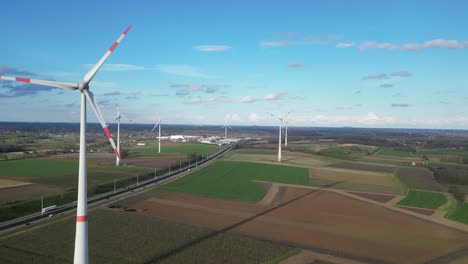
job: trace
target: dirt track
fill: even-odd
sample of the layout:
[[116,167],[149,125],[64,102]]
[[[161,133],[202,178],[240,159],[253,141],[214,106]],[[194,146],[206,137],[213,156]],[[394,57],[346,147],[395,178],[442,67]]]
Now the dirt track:
[[338,193],[307,188],[297,188],[285,187],[286,191],[283,196],[283,202],[279,206],[266,208],[262,205],[249,203],[170,193],[159,193],[151,197],[135,202],[132,207],[138,209],[140,213],[171,220],[226,231],[238,232],[257,237],[279,241],[318,252],[327,253],[366,262],[421,263],[454,251],[463,246],[468,246],[468,234],[460,231],[423,220],[419,218],[365,202],[365,198],[353,199]]

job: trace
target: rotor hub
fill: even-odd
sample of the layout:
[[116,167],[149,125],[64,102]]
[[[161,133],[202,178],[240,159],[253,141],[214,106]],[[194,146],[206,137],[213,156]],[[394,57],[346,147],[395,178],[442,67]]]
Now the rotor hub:
[[89,86],[88,84],[84,82],[80,82],[78,85],[78,90],[80,90],[82,92],[86,90],[89,90]]

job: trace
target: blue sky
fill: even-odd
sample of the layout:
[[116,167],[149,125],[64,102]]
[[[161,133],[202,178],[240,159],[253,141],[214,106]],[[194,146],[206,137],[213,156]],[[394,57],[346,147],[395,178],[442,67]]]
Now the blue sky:
[[[461,1],[285,1],[278,3],[267,1],[19,1],[3,2],[0,21],[3,26],[3,36],[0,45],[0,74],[4,75],[72,82],[78,82],[98,60],[129,24],[133,27],[91,83],[91,89],[99,100],[106,120],[110,121],[115,114],[115,103],[119,102],[123,113],[140,123],[151,123],[155,118],[154,111],[159,111],[165,122],[191,124],[221,124],[226,121],[234,125],[271,125],[277,123],[267,113],[284,114],[289,111],[292,125],[304,126],[404,127],[415,128],[468,128],[468,19],[466,15],[468,4]],[[0,81],[0,121],[56,121],[79,122],[79,93]],[[90,112],[90,121],[97,121]]]

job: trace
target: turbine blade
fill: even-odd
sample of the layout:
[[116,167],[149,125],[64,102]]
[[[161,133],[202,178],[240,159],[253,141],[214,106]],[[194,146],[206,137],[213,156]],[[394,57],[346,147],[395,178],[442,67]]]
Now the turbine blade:
[[130,119],[126,116],[124,115],[119,116],[127,120],[131,123],[135,123],[136,122]]
[[90,82],[97,72],[101,67],[110,55],[115,49],[128,32],[131,28],[131,26],[129,26],[123,33],[113,44],[104,55],[92,69],[87,73],[83,79],[83,82],[88,83]]
[[153,128],[151,131],[152,133],[154,131],[159,124],[158,122]]
[[14,81],[18,82],[22,82],[35,84],[59,88],[67,90],[77,90],[79,86],[75,83],[70,83],[51,81],[43,80],[33,79],[18,77],[0,76],[0,80]]
[[119,160],[121,159],[120,154],[117,149],[114,141],[112,138],[111,134],[100,110],[100,109],[95,100],[94,94],[88,90],[84,90],[83,92],[84,92],[94,111],[111,145],[115,153]]

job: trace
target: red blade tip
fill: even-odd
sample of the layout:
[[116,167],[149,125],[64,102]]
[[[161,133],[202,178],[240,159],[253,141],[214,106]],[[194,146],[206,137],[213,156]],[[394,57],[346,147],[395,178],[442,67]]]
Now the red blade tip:
[[126,35],[131,28],[133,26],[130,26],[132,25],[128,26],[126,30],[125,30],[123,34]]

